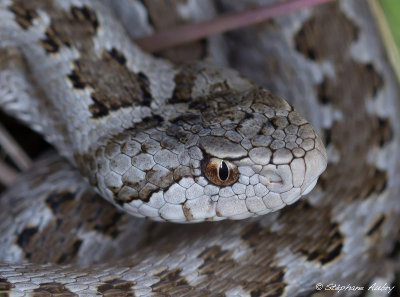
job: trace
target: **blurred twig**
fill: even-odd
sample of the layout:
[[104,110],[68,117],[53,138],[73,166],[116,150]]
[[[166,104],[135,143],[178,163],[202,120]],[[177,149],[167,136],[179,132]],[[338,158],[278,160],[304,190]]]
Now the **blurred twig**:
[[289,0],[285,2],[280,2],[270,5],[264,5],[250,9],[236,12],[232,12],[220,15],[210,20],[196,23],[191,23],[171,28],[157,32],[153,34],[136,39],[135,42],[145,50],[152,52],[173,46],[203,38],[215,34],[220,33],[252,24],[264,21],[270,18],[289,13],[289,12],[310,6],[312,6],[336,0]]
[[[386,48],[386,51],[389,57],[392,66],[399,82],[400,82],[400,56],[399,47],[397,46],[393,36],[393,32],[392,32],[389,25],[388,20],[381,5],[378,0],[368,0],[371,10],[378,25],[384,43]],[[393,30],[399,30],[399,28],[393,28]],[[400,11],[399,14],[398,18],[400,18]]]
[[0,123],[0,145],[3,149],[8,155],[19,169],[23,171],[27,169],[31,166],[31,162],[32,163],[30,159],[23,150],[12,137],[2,125]]
[[3,162],[0,161],[0,184],[1,184],[7,187],[11,185],[14,181],[18,175],[18,172]]

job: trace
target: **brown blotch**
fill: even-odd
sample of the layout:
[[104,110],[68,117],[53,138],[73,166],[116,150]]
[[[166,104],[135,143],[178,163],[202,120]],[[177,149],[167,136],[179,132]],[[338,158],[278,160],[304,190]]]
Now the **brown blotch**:
[[332,140],[332,133],[331,129],[324,129],[323,132],[323,137],[324,145],[327,146],[331,144]]
[[[251,296],[278,296],[283,293],[285,285],[283,280],[285,269],[276,265],[273,261],[274,248],[267,243],[269,239],[265,239],[266,245],[259,245],[262,249],[256,248],[241,259],[234,260],[232,256],[233,251],[224,250],[219,246],[215,245],[207,247],[198,256],[205,261],[198,269],[199,273],[208,277],[203,281],[207,283],[207,289],[213,292],[223,292],[228,290],[233,286],[241,286],[244,291],[250,293]],[[250,231],[255,225],[249,224],[242,233],[242,238],[254,235],[256,231]],[[202,281],[196,284],[196,288],[204,285]],[[269,253],[264,253],[263,249],[269,250]]]
[[58,296],[73,297],[77,297],[78,295],[72,292],[66,288],[63,284],[55,282],[50,282],[52,283],[46,283],[40,284],[40,288],[34,289],[30,296],[35,297],[43,297]]
[[[282,228],[278,233],[272,232],[269,227],[265,227],[256,222],[248,225],[241,233],[242,240],[250,247],[256,249],[255,254],[259,249],[260,253],[268,249],[268,257],[265,261],[271,261],[272,266],[277,266],[273,261],[275,253],[283,248],[289,247],[290,251],[301,255],[309,261],[316,261],[323,265],[329,263],[340,257],[345,237],[341,234],[337,222],[332,222],[331,217],[330,208],[325,206],[318,208],[314,207],[307,202],[303,200],[302,201],[286,207],[280,213],[276,221]],[[274,267],[279,271],[280,267]],[[318,224],[314,223],[318,220]],[[256,260],[260,263],[260,259]]]
[[[364,64],[353,60],[349,53],[350,44],[357,38],[358,30],[355,26],[341,11],[338,3],[332,3],[319,8],[305,24],[295,37],[297,49],[312,60],[327,60],[334,64],[336,73],[335,79],[325,78],[315,89],[321,104],[328,104],[342,112],[344,121],[335,121],[332,127],[325,131],[326,144],[334,146],[336,150],[340,152],[340,162],[328,164],[327,170],[322,174],[319,183],[327,194],[324,201],[334,201],[339,197],[344,201],[351,201],[356,199],[370,197],[372,193],[380,193],[385,189],[387,182],[387,173],[366,162],[371,146],[381,147],[392,139],[392,130],[390,120],[372,116],[366,108],[366,101],[372,99],[383,85],[382,77],[371,63]],[[363,174],[354,174],[354,172],[363,172]],[[357,113],[353,110],[357,105]]]
[[170,122],[182,126],[186,123],[190,125],[201,124],[202,120],[201,116],[197,114],[191,113],[186,113],[170,120]]
[[124,107],[137,106],[139,105],[150,106],[152,99],[149,80],[144,73],[135,74],[126,67],[126,60],[123,54],[114,48],[109,51],[103,51],[102,57],[99,61],[94,57],[85,57],[75,60],[72,72],[68,76],[74,87],[81,89],[85,87],[89,87],[93,89],[91,96],[94,103],[88,107],[94,118],[96,118],[108,115],[110,111],[117,110]]
[[[342,75],[346,78],[350,80],[355,84],[363,83],[362,90],[348,90],[347,92],[359,92],[363,92],[365,97],[374,97],[379,89],[383,86],[382,77],[375,71],[374,67],[370,64],[363,64],[352,61],[345,67],[348,69],[337,69],[338,75]],[[336,97],[341,93],[346,92],[346,90],[339,91],[338,89],[342,81],[334,81],[330,79],[326,77],[316,88],[319,101],[323,104],[335,104],[338,100]],[[358,77],[351,76],[353,75],[358,75]],[[345,73],[346,71],[350,71],[350,73]],[[356,98],[351,98],[352,101]]]
[[158,282],[151,285],[152,291],[155,292],[163,293],[168,291],[175,287],[188,285],[188,283],[186,279],[182,276],[180,274],[182,270],[181,268],[174,268],[176,269],[169,270],[167,269],[157,273],[153,276],[157,276],[161,279]]
[[83,52],[85,52],[92,47],[92,38],[96,33],[99,23],[95,13],[86,6],[78,7],[72,6],[69,12],[52,8],[48,10],[51,18],[51,23],[45,33],[46,37],[40,41],[40,43],[47,53],[55,53],[59,51],[60,47],[64,46],[69,47],[73,45]]
[[104,284],[100,285],[97,287],[98,293],[99,293],[103,296],[109,296],[122,297],[135,296],[134,289],[132,289],[132,286],[136,285],[136,281],[131,281],[120,279],[114,279],[116,280],[105,281]]
[[382,171],[378,169],[374,168],[375,169],[371,169],[368,173],[368,180],[365,185],[365,188],[360,192],[359,197],[360,198],[364,199],[369,197],[373,194],[380,194],[386,189],[387,185],[387,179],[388,179],[386,171]]
[[[382,85],[380,75],[370,66],[356,62],[342,52],[340,56],[330,56],[336,67],[336,79],[325,78],[316,90],[322,104],[328,104],[342,112],[345,121],[335,121],[330,129],[325,131],[326,144],[334,146],[336,150],[340,152],[340,162],[329,164],[327,170],[322,174],[320,182],[330,199],[338,196],[349,201],[362,197],[363,198],[369,197],[371,191],[379,193],[384,187],[387,177],[385,172],[377,170],[373,165],[366,162],[370,148],[374,146],[380,147],[392,140],[393,133],[390,120],[372,116],[366,108],[365,100],[370,100]],[[354,172],[362,172],[366,174],[354,174]],[[357,112],[354,111],[354,106],[357,106]],[[329,32],[325,32],[327,36],[331,36]],[[326,182],[332,180],[336,182]]]
[[339,56],[346,52],[353,41],[357,39],[358,33],[358,29],[341,11],[338,3],[330,3],[325,5],[323,9],[319,9],[317,13],[313,14],[309,20],[305,22],[303,26],[294,37],[296,49],[306,57],[312,60],[321,60],[329,58],[334,54]]
[[98,164],[97,164],[95,155],[89,152],[86,154],[74,153],[74,155],[73,156],[77,166],[79,168],[81,175],[85,176],[93,187],[96,187],[98,182],[95,174],[92,174],[93,171],[97,170],[97,168]]
[[398,259],[398,258],[400,254],[400,229],[399,229],[395,232],[394,239],[394,243],[391,245],[393,246],[391,250],[388,254],[388,257],[392,259]]
[[[330,208],[325,207],[315,208],[306,201],[302,200],[292,206],[286,207],[285,211],[281,212],[279,219],[285,227],[286,232],[292,235],[292,252],[304,255],[308,261],[317,261],[324,265],[338,258],[341,254],[344,242],[344,235],[340,232],[339,225],[331,220]],[[302,216],[297,215],[301,212]],[[318,224],[314,223],[318,220]]]
[[193,215],[190,209],[187,205],[186,203],[182,206],[183,212],[187,220],[190,221],[194,219]]
[[21,28],[25,29],[25,30],[29,28],[32,24],[34,19],[38,16],[36,10],[35,4],[30,1],[18,0],[14,0],[10,6],[8,7],[10,11],[14,13],[15,17],[15,20]]
[[150,183],[146,183],[144,187],[139,191],[139,199],[143,201],[144,202],[149,202],[152,194],[159,191],[159,187],[154,185]]
[[[70,234],[69,226],[64,226],[62,219],[54,219],[49,223],[39,232],[37,228],[33,227],[25,228],[17,238],[17,243],[23,251],[25,259],[26,259],[34,263],[44,263],[48,262],[65,263],[75,261],[81,244],[81,240]],[[53,253],[43,253],[43,250],[51,250],[56,251]],[[59,233],[45,233],[47,232],[61,232]]]
[[[8,282],[6,278],[2,277],[0,277],[0,296],[3,297],[8,297],[11,289],[15,287],[14,286],[12,283]],[[1,264],[0,266],[1,268]]]
[[[35,263],[45,263],[49,262],[62,264],[63,263],[73,263],[76,261],[82,241],[78,236],[79,232],[94,231],[101,233],[102,235],[114,238],[119,234],[118,228],[122,224],[123,216],[111,205],[98,196],[91,192],[76,193],[64,191],[50,193],[45,201],[47,205],[53,213],[54,218],[47,223],[39,233],[38,227],[26,227],[18,237],[16,243],[20,246],[24,253],[25,258]],[[54,251],[51,253],[43,253],[43,250],[49,250]]]
[[34,240],[39,236],[38,233],[38,228],[36,227],[25,227],[19,235],[16,241],[16,242],[21,249],[24,250],[25,256],[28,259],[30,259],[32,254],[29,250],[29,247],[32,241],[36,241]]
[[232,267],[237,265],[232,258],[232,251],[222,250],[221,246],[211,246],[204,249],[198,256],[204,260],[204,262],[198,269],[199,274],[213,274],[217,273],[218,269],[220,268],[220,264],[225,263],[229,263]]
[[126,63],[126,58],[123,54],[123,53],[119,51],[114,48],[113,48],[109,51],[107,51],[108,54],[120,64],[123,65],[127,64]]
[[84,193],[81,198],[80,215],[82,222],[82,227],[86,230],[95,230],[101,233],[105,236],[113,238],[117,237],[119,233],[119,227],[123,222],[123,214],[117,210],[114,206],[111,205],[98,195],[93,195],[93,193]]
[[378,140],[377,141],[380,147],[384,146],[389,142],[393,140],[393,136],[394,134],[392,125],[390,119],[386,118],[377,118],[378,123],[377,124],[377,131],[378,135],[377,136]]
[[67,75],[68,79],[70,80],[72,84],[75,89],[84,89],[86,85],[80,78],[80,77],[74,69],[71,73]]
[[153,115],[150,117],[144,117],[141,122],[137,123],[135,126],[135,128],[142,129],[148,129],[152,127],[158,127],[164,120],[161,116],[157,115]]
[[375,221],[371,226],[366,233],[367,236],[370,236],[376,233],[381,227],[385,220],[385,215],[383,214],[381,214]]
[[196,74],[195,69],[189,65],[185,66],[182,66],[179,72],[174,77],[175,86],[172,97],[167,101],[170,103],[177,103],[186,102],[190,101],[192,97],[191,98],[192,89],[194,85],[196,78]]

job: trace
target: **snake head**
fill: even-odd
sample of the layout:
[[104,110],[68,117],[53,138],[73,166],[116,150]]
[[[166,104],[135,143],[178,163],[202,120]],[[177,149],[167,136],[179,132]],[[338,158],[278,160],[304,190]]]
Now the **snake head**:
[[154,220],[178,222],[186,222],[215,221],[225,219],[240,219],[265,214],[279,209],[298,200],[301,196],[310,192],[327,165],[327,157],[324,145],[309,123],[292,108],[286,101],[262,89],[254,88],[241,93],[219,92],[207,97],[200,96],[189,102],[170,104],[157,115],[138,123],[134,129],[129,129],[117,135],[99,148],[94,155],[98,156],[91,168],[98,168],[99,172],[89,178],[103,196],[133,215],[149,217]]

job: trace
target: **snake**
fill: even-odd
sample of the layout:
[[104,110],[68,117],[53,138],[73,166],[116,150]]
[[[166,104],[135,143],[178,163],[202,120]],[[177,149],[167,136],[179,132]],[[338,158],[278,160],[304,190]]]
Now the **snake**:
[[[395,260],[400,207],[395,196],[399,193],[399,149],[397,85],[386,58],[366,3],[358,0],[342,1],[275,19],[269,23],[228,35],[224,40],[210,38],[210,48],[217,47],[213,63],[203,61],[176,63],[143,52],[134,42],[135,35],[164,24],[156,22],[166,14],[150,1],[45,0],[37,1],[1,0],[0,5],[0,108],[41,134],[58,151],[43,158],[1,197],[0,292],[6,296],[308,296],[321,293],[317,284],[364,286]],[[177,12],[188,19],[209,12],[212,1],[188,1],[177,5]],[[245,2],[220,1],[219,6],[227,10],[240,8]],[[224,51],[230,57],[232,70],[221,55]],[[290,99],[290,104],[273,92]]]

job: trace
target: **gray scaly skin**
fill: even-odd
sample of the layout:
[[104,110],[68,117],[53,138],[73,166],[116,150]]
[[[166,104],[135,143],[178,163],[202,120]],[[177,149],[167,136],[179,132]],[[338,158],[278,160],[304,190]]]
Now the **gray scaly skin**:
[[[387,63],[365,1],[345,0],[313,10],[306,10],[230,35],[226,42],[234,42],[228,53],[233,63],[243,72],[289,98],[311,121],[316,129],[325,135],[329,164],[315,190],[304,199],[277,212],[248,220],[190,225],[147,223],[125,215],[119,216],[111,206],[100,202],[84,181],[80,180],[72,166],[53,158],[40,162],[0,199],[0,217],[4,219],[0,230],[5,239],[1,241],[0,255],[7,255],[0,267],[0,291],[11,296],[47,296],[58,293],[67,296],[213,296],[222,293],[228,296],[296,296],[331,295],[332,291],[316,291],[316,283],[363,286],[373,277],[385,272],[386,264],[394,261],[396,254],[393,245],[400,221],[399,188],[399,140],[397,86]],[[7,70],[24,69],[21,61],[9,58],[0,65],[8,64]],[[250,2],[228,0],[219,5],[226,8]],[[22,84],[31,96],[41,93]],[[341,291],[337,296],[352,295],[353,291]],[[22,261],[53,264],[15,264]],[[18,97],[23,100],[23,88],[19,88]],[[18,57],[18,53],[11,52],[8,57]],[[140,227],[141,235],[133,226]]]
[[0,47],[17,49],[23,56],[33,80],[43,92],[36,98],[21,97],[20,83],[27,89],[32,89],[25,75],[21,77],[21,68],[3,75],[1,108],[27,122],[57,148],[59,152],[78,168],[103,197],[133,215],[171,222],[198,222],[206,220],[239,219],[265,214],[293,203],[313,189],[319,176],[326,168],[327,158],[324,146],[308,122],[287,103],[243,78],[235,71],[201,63],[193,63],[176,68],[167,61],[153,58],[144,53],[127,38],[124,30],[107,8],[97,1],[83,1],[79,5],[65,1],[31,2],[23,4],[4,0],[0,9],[2,39]]

